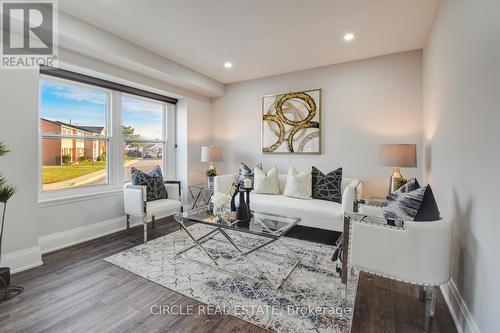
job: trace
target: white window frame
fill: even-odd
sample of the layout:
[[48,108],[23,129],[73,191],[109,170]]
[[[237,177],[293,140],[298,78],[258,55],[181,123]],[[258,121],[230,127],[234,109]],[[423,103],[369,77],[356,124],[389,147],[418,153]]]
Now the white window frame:
[[[162,104],[163,108],[162,119],[162,140],[137,139],[138,142],[151,143],[162,143],[163,147],[162,156],[162,164],[165,171],[165,180],[176,179],[175,147],[176,125],[175,113],[176,105],[174,104],[125,93],[92,85],[42,74],[39,77],[38,124],[38,200],[40,205],[51,205],[63,201],[76,202],[86,197],[98,197],[121,192],[124,184],[124,164],[125,144],[127,140],[122,134],[122,123],[121,96],[125,95]],[[107,92],[106,123],[107,136],[82,136],[76,135],[41,133],[40,125],[42,96],[40,87],[42,80],[73,86],[95,89]],[[106,155],[107,184],[98,184],[58,190],[43,191],[42,168],[43,144],[43,138],[66,138],[107,140]]]
[[159,104],[162,106],[162,138],[157,140],[145,138],[145,139],[137,138],[139,139],[127,138],[122,135],[123,151],[121,155],[122,183],[130,182],[125,180],[124,169],[125,146],[129,143],[142,143],[161,144],[162,148],[162,169],[165,173],[164,176],[165,180],[171,179],[175,179],[175,161],[173,161],[174,149],[172,132],[174,132],[174,128],[175,126],[173,114],[175,109],[175,105],[135,95],[124,93],[120,93],[120,111],[121,119],[120,130],[124,124],[123,121],[123,113],[121,109],[122,97],[125,96]]
[[[51,200],[57,198],[65,198],[99,192],[105,192],[113,190],[112,177],[113,179],[113,161],[109,158],[110,154],[110,148],[114,140],[113,135],[112,112],[112,96],[113,92],[111,90],[70,80],[58,78],[41,74],[39,78],[39,87],[38,128],[38,144],[39,148],[38,161],[38,193],[39,201]],[[48,81],[59,84],[82,88],[88,88],[104,92],[107,96],[106,103],[105,124],[107,135],[82,135],[46,133],[42,133],[40,128],[41,110],[42,97],[41,84],[42,80]],[[43,164],[42,158],[43,154],[43,139],[65,139],[63,138],[82,140],[101,140],[107,142],[106,147],[106,184],[100,184],[84,186],[72,188],[44,191],[43,190],[42,168]]]

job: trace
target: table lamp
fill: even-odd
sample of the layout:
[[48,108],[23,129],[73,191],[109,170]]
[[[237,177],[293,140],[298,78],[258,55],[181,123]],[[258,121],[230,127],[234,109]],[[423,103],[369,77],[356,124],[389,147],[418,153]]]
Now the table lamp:
[[208,168],[206,172],[208,179],[208,186],[213,188],[213,177],[217,175],[215,166],[214,162],[223,162],[223,154],[222,147],[210,145],[211,146],[202,146],[201,153],[201,162],[210,163]]
[[389,191],[390,194],[396,189],[395,184],[397,179],[401,179],[403,178],[400,172],[400,168],[407,167],[416,167],[416,144],[382,144],[380,147],[380,161],[383,166],[393,167],[393,172],[390,178]]

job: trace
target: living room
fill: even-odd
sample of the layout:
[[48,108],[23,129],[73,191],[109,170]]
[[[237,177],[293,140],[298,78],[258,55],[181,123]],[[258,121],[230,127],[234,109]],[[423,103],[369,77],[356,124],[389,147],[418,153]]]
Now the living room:
[[493,221],[500,157],[493,145],[498,142],[500,70],[500,2],[493,0],[276,1],[101,1],[2,1],[2,41],[0,85],[0,332],[122,332],[126,331],[199,332],[496,332],[498,324],[497,243],[498,226]]

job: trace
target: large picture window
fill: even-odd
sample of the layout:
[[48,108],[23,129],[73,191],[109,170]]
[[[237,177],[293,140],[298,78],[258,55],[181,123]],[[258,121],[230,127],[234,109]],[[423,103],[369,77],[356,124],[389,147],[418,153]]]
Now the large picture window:
[[39,118],[39,184],[41,200],[105,191],[120,190],[124,182],[131,180],[131,167],[148,171],[158,164],[161,168],[165,179],[174,178],[174,125],[175,99],[154,93],[75,73],[58,69],[42,69],[40,79]]
[[42,191],[59,190],[78,187],[109,184],[109,167],[107,159],[110,140],[108,119],[110,119],[110,91],[77,83],[44,78],[40,82],[40,109],[39,130],[41,139]]
[[167,145],[167,127],[166,104],[142,98],[123,94],[121,99],[122,121],[122,131],[125,145],[124,160],[124,181],[130,181],[131,177],[131,168],[134,167],[145,172],[151,170],[154,166],[158,165],[162,168],[162,172],[165,176],[165,169],[166,161],[165,148]]

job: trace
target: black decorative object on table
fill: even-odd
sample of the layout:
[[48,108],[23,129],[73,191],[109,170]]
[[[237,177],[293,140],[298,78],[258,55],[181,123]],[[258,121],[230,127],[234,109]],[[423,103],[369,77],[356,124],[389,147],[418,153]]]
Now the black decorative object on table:
[[233,194],[232,195],[231,202],[230,207],[231,205],[231,210],[232,212],[236,212],[237,209],[236,208],[235,199],[239,192],[239,190],[240,184],[234,184],[233,182],[233,186],[235,187],[235,190]]
[[246,203],[248,211],[248,217],[251,218],[252,216],[250,205],[250,193],[252,189],[250,188],[245,188],[246,194]]
[[245,190],[241,189],[239,192],[239,202],[238,206],[236,210],[236,219],[239,220],[238,224],[244,224],[249,222],[249,212],[248,207],[245,201]]

